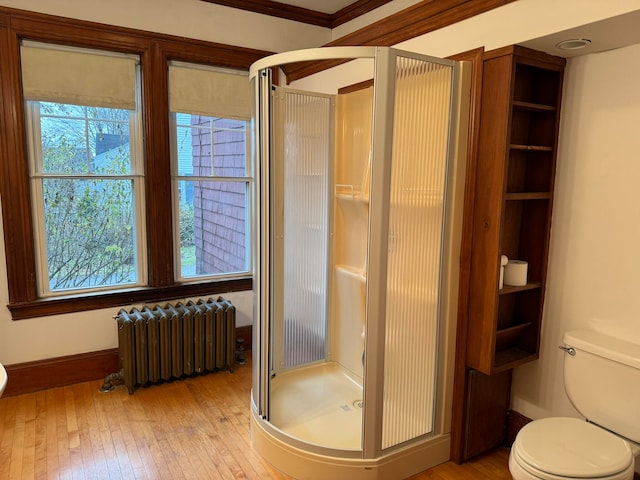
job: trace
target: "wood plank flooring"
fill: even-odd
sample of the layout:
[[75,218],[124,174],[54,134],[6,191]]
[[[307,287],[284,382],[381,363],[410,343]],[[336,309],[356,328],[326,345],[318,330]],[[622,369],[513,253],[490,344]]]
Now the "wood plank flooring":
[[[89,382],[17,396],[0,398],[0,479],[100,479],[292,479],[271,466],[252,449],[249,435],[251,370],[248,364],[238,367],[234,373],[223,372],[141,389],[131,396],[123,386],[108,394],[99,393],[100,381]],[[511,480],[507,466],[508,450],[501,449],[460,466],[449,462],[414,476],[410,480],[445,480],[462,479],[485,480]]]

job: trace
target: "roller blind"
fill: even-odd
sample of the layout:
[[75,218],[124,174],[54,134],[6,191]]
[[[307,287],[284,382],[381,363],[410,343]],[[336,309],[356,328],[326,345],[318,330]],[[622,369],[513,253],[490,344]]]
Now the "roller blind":
[[176,62],[172,62],[169,67],[169,96],[170,108],[171,112],[187,113],[222,118],[249,119],[251,115],[251,94],[247,72],[216,69]]
[[116,54],[80,49],[63,48],[30,42],[21,45],[21,57],[24,95],[27,100],[44,101],[88,106],[114,108],[132,110],[136,110],[136,70],[139,60],[137,56]]

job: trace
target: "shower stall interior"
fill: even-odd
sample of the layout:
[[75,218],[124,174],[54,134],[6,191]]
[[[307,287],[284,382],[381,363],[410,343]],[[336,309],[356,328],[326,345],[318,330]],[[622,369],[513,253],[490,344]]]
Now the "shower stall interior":
[[[253,64],[250,74],[254,94],[255,224],[256,237],[254,286],[256,301],[253,347],[252,436],[254,446],[276,467],[297,478],[402,478],[449,459],[449,432],[462,202],[466,152],[466,128],[469,81],[465,64],[382,47],[337,47],[276,54]],[[291,63],[332,60],[334,67],[288,86],[280,86]]]

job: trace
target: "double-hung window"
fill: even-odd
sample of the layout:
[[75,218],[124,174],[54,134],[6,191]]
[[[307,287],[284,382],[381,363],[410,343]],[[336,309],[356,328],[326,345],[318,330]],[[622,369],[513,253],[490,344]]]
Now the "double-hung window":
[[8,307],[14,320],[212,295],[252,289],[250,234],[253,183],[248,136],[251,99],[247,69],[266,52],[69,19],[61,23],[53,16],[5,10],[4,37],[1,43],[3,97],[0,103],[1,164],[3,173],[0,189],[6,254]]
[[188,63],[172,62],[169,66],[169,92],[172,132],[172,164],[175,252],[177,281],[185,281],[221,277],[246,276],[250,269],[250,197],[252,177],[249,149],[250,97],[249,84],[246,72],[217,69]]
[[46,296],[139,286],[146,283],[144,240],[144,201],[139,82],[139,61],[137,56],[25,42],[21,48],[23,86],[26,105],[30,166],[29,165],[39,295]]

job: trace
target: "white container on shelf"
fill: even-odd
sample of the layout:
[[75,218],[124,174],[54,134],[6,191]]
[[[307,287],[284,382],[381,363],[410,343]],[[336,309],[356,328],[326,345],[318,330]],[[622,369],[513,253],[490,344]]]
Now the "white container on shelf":
[[508,263],[508,257],[505,255],[501,255],[500,264],[500,272],[499,285],[499,289],[502,289],[504,284],[504,273],[505,267]]
[[509,260],[505,267],[504,276],[504,284],[511,286],[524,286],[527,284],[528,264],[526,261],[518,260]]

